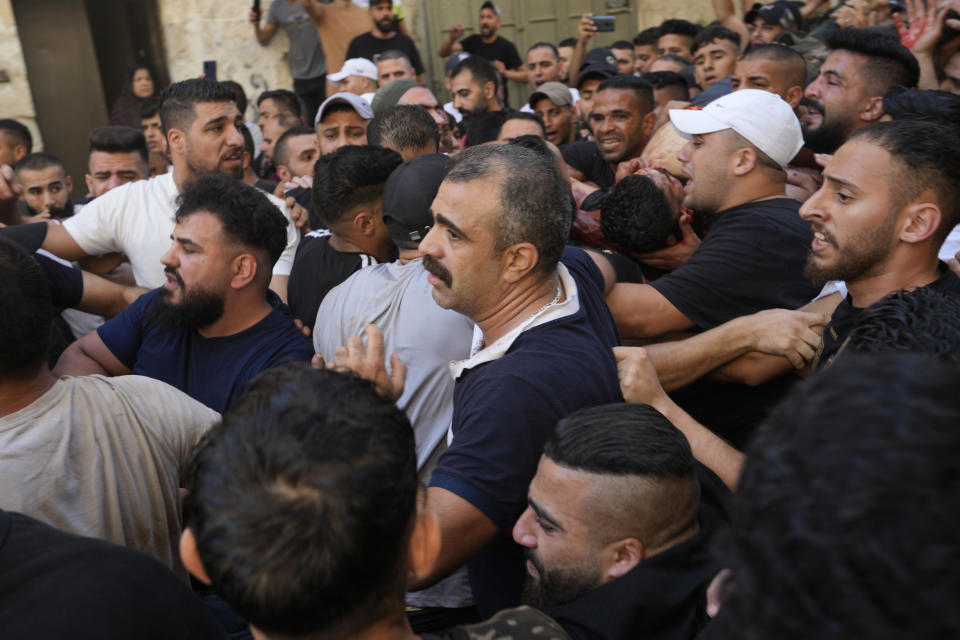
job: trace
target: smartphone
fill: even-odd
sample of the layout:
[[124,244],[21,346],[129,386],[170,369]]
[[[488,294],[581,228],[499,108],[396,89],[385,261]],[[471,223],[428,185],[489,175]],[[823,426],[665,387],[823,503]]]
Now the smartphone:
[[602,15],[600,16],[593,16],[591,19],[598,32],[615,32],[615,16],[611,15]]
[[216,81],[217,79],[217,62],[214,60],[203,61],[203,74],[206,79]]

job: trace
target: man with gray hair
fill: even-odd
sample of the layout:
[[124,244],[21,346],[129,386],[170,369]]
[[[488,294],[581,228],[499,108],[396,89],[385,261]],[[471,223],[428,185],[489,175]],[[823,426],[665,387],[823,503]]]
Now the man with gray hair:
[[[461,313],[477,323],[470,357],[450,365],[455,377],[452,440],[433,473],[428,491],[428,506],[440,520],[443,549],[430,575],[409,585],[416,589],[432,584],[466,563],[475,602],[482,617],[519,603],[525,568],[520,549],[509,540],[509,531],[527,505],[527,491],[544,443],[559,419],[580,408],[621,401],[612,349],[620,340],[603,298],[607,278],[586,252],[565,248],[573,213],[569,194],[553,160],[517,145],[489,145],[469,149],[456,156],[432,203],[433,225],[419,244],[433,297],[440,306]],[[355,340],[350,349],[362,351],[362,344]]]

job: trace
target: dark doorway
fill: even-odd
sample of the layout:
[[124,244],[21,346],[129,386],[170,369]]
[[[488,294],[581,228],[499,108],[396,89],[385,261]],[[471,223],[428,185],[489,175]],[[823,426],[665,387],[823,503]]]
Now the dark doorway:
[[158,86],[165,86],[168,78],[156,0],[11,0],[44,149],[62,159],[74,181],[73,199],[85,195],[84,179],[88,149],[88,134],[92,129],[109,124],[109,109],[123,82],[127,69],[136,62],[148,64],[154,72]]

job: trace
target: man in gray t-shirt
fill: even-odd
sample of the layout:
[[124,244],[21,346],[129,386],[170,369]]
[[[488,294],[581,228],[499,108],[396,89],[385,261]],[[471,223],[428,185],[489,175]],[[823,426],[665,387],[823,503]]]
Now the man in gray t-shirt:
[[[327,294],[320,305],[313,334],[315,350],[328,362],[334,362],[336,348],[346,344],[351,336],[362,335],[366,324],[376,324],[383,334],[385,352],[397,354],[407,367],[405,390],[396,404],[406,412],[414,429],[419,474],[423,483],[428,480],[438,457],[446,448],[448,429],[452,419],[454,379],[449,370],[449,362],[469,357],[474,323],[461,314],[441,308],[434,300],[418,245],[432,223],[430,208],[450,159],[437,153],[413,158],[393,171],[384,188],[383,210],[384,220],[399,250],[398,261],[363,268]],[[470,620],[474,613],[465,571],[461,570],[426,590],[408,594],[407,604],[429,610],[448,626]],[[418,628],[417,615],[411,614],[411,623]]]
[[291,71],[294,81],[294,92],[304,102],[306,114],[315,114],[326,96],[326,82],[325,77],[327,70],[326,59],[317,30],[303,6],[290,0],[272,0],[267,13],[266,24],[261,28],[259,12],[251,11],[250,20],[254,27],[256,39],[261,46],[267,46],[279,27],[285,32],[289,40],[289,59]]

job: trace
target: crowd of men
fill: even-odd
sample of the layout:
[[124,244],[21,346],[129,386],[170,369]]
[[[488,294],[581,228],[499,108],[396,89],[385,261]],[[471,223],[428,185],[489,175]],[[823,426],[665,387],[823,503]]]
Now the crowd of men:
[[[287,33],[294,86],[248,98],[237,82],[193,78],[175,82],[141,105],[141,129],[111,125],[90,131],[87,175],[69,176],[52,139],[38,152],[26,125],[0,119],[0,627],[5,638],[105,637],[306,639],[653,638],[946,638],[960,633],[953,519],[959,507],[960,317],[960,15],[951,4],[777,1],[734,9],[732,0],[712,0],[717,19],[705,27],[674,18],[609,47],[590,47],[599,25],[586,13],[575,37],[519,50],[498,33],[503,15],[492,0],[481,5],[476,35],[455,24],[440,47],[449,102],[432,92],[400,7],[374,0],[364,10],[348,0],[277,0],[249,15],[259,45]],[[507,80],[531,86],[522,110],[507,107]]]

